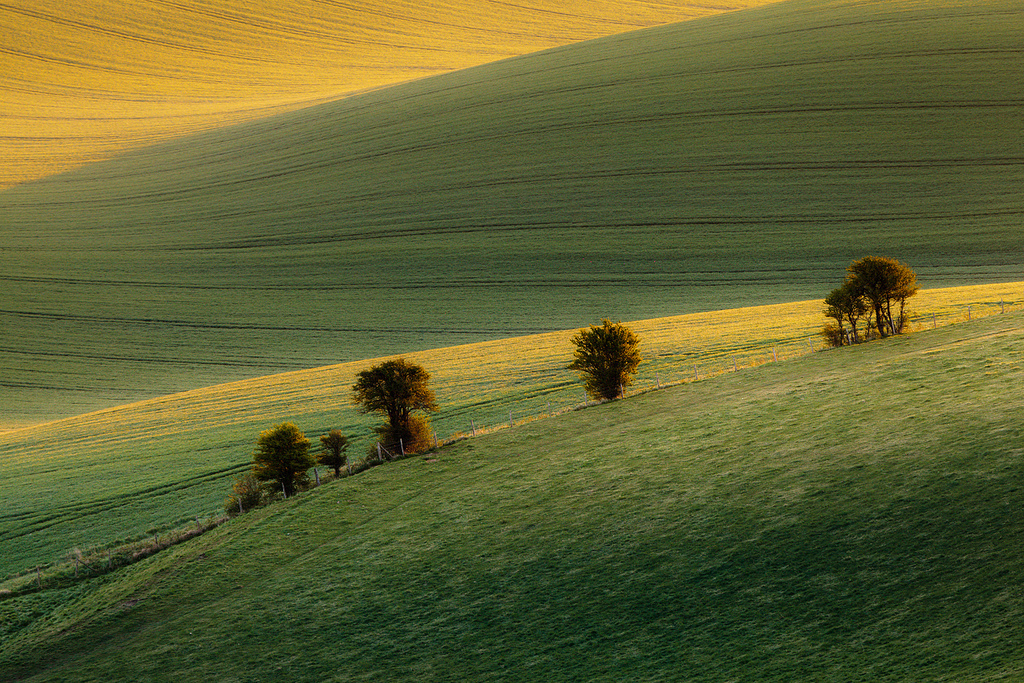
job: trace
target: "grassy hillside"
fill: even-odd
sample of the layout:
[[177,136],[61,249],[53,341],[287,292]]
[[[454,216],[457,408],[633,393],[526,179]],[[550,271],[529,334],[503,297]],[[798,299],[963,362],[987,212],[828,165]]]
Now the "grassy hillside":
[[631,320],[822,297],[851,260],[873,252],[910,262],[927,287],[1019,280],[1024,258],[1019,237],[1024,138],[1020,135],[1023,9],[1014,1],[901,3],[798,0],[607,38],[452,73],[136,152],[118,159],[0,193],[0,415],[0,423],[26,424],[226,381],[383,355],[571,328],[604,317]]
[[724,3],[695,2],[684,5],[643,0],[588,0],[571,4],[545,0],[509,3],[456,0],[418,3],[402,0],[350,3],[297,0],[269,3],[241,3],[229,0],[189,3],[149,0],[133,3],[130,12],[114,0],[86,0],[70,3],[47,0],[13,0],[0,7],[0,32],[5,38],[0,57],[0,159],[0,187],[82,165],[146,143],[307,105],[311,102],[600,36],[762,4],[769,0],[729,0]]
[[8,634],[0,655],[0,670],[32,681],[151,680],[523,680],[650,681],[1017,680],[1024,676],[1024,563],[1019,550],[1024,538],[1024,433],[1020,427],[1022,318],[1012,314],[733,373],[461,442],[439,454],[388,465],[244,517],[114,576],[56,595],[44,594],[0,602]]
[[[360,415],[348,402],[355,375],[375,361],[361,361],[237,382],[155,399],[0,435],[0,497],[6,504],[0,515],[0,576],[64,559],[73,548],[86,548],[162,532],[220,509],[235,476],[250,465],[254,442],[259,433],[285,420],[293,421],[313,440],[335,427],[353,437],[352,457],[363,457],[377,419]],[[442,409],[431,420],[440,439],[508,426],[510,416],[516,425],[583,404],[584,397],[579,379],[565,368],[571,360],[570,330],[414,353],[408,356],[428,368]],[[823,322],[820,301],[810,301],[641,321],[630,324],[641,338],[644,358],[633,392],[709,376],[802,356],[819,343],[815,334]],[[915,299],[919,329],[941,324],[965,320],[970,305],[973,317],[1000,313],[999,301],[1008,302],[1007,315],[1019,313],[1024,302],[1024,282],[1010,285],[924,291]]]

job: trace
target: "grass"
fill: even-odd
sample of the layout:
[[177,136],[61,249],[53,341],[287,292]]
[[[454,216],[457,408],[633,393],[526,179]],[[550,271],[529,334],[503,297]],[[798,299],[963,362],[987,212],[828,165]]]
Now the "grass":
[[851,260],[873,253],[893,256],[913,266],[927,288],[1020,280],[1023,262],[1019,237],[1024,141],[1019,134],[1023,15],[1017,2],[848,3],[829,0],[798,0],[571,45],[426,79],[145,149],[0,193],[0,323],[7,332],[0,344],[0,421],[6,426],[32,424],[137,400],[283,371],[570,328],[605,317],[632,320],[818,298],[834,286]]
[[435,455],[393,463],[237,519],[56,601],[45,593],[0,603],[5,619],[22,618],[0,654],[0,670],[34,681],[139,678],[150,680],[589,680],[793,681],[1018,680],[1024,671],[1024,598],[1020,544],[1024,541],[1020,346],[1024,339],[1020,312],[728,374],[461,442]]
[[[532,0],[520,3],[430,2],[365,2],[358,5],[291,0],[268,6],[245,6],[224,0],[201,3],[143,3],[128,15],[112,0],[89,0],[71,5],[50,0],[18,0],[0,9],[0,23],[7,48],[0,57],[0,85],[6,94],[0,107],[0,126],[6,132],[0,143],[0,187],[90,163],[132,148],[244,120],[259,118],[351,93],[613,33],[702,16],[727,9],[718,3],[692,3],[683,8],[647,1],[588,0],[569,9],[551,0]],[[729,9],[761,5],[766,0],[735,0]]]
[[[337,427],[353,438],[352,457],[361,457],[371,442],[371,428],[378,418],[359,415],[348,400],[357,373],[375,362],[367,360],[219,385],[0,434],[0,494],[6,505],[0,516],[0,576],[56,562],[74,547],[85,548],[168,530],[221,509],[234,477],[249,467],[258,433],[285,420],[294,422],[313,440]],[[407,356],[429,369],[442,410],[431,418],[440,440],[507,428],[510,414],[518,432],[525,422],[580,407],[585,399],[579,379],[566,368],[571,359],[571,330],[414,353]],[[819,300],[634,322],[645,359],[631,393],[682,382],[722,374],[807,355],[824,320]],[[923,291],[913,302],[923,328],[938,324],[963,321],[969,304],[975,317],[1000,313],[999,300],[1009,303],[1007,314],[1020,311],[1024,283]]]

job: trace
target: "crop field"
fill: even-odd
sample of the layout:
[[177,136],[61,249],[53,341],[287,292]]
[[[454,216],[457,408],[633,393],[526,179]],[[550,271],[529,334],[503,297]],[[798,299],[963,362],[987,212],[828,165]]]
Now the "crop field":
[[714,377],[458,442],[435,453],[386,465],[251,513],[126,569],[68,588],[0,600],[0,673],[30,681],[155,680],[333,680],[444,681],[541,680],[974,681],[1017,680],[1024,675],[1024,515],[1021,409],[1023,313],[1019,311]]
[[86,0],[70,3],[47,0],[12,0],[0,8],[0,34],[5,38],[0,57],[0,132],[0,187],[80,166],[134,147],[243,120],[259,118],[351,93],[601,36],[758,5],[769,0],[732,0],[726,3],[697,2],[680,5],[642,0],[588,0],[570,5],[552,0],[528,0],[518,3],[455,1],[419,3],[403,0],[352,3],[293,0],[271,3],[242,3],[226,0],[192,3],[158,0],[134,2],[129,13],[115,0]]
[[[0,434],[0,497],[6,504],[0,515],[0,576],[65,559],[71,551],[155,534],[220,510],[234,477],[251,465],[251,455],[258,433],[286,420],[295,422],[318,447],[318,436],[338,427],[352,438],[351,456],[358,460],[372,444],[371,428],[379,419],[359,414],[348,401],[356,373],[377,361],[367,360],[219,385]],[[571,330],[407,354],[432,372],[432,381],[441,409],[431,420],[440,441],[502,429],[513,423],[516,427],[581,406],[585,399],[578,377],[565,368],[571,360]],[[641,339],[645,361],[629,394],[638,392],[798,358],[821,348],[817,333],[823,322],[820,300],[631,322]],[[1024,282],[921,292],[913,301],[918,315],[912,327],[921,330],[957,323],[986,316],[1019,315],[1024,309]]]
[[1020,229],[1023,212],[1024,136],[1019,135],[1024,97],[1024,8],[1014,0],[900,3],[798,0],[593,40],[416,81],[152,147],[0,192],[0,425],[26,425],[227,381],[374,357],[573,328],[604,317],[633,320],[820,298],[841,278],[846,264],[869,253],[893,256],[911,265],[927,288],[1021,280],[1024,267]]

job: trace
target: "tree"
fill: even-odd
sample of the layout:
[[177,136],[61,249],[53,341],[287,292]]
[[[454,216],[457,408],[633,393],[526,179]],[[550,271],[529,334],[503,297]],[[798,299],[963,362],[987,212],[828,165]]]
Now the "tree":
[[621,396],[625,387],[632,384],[632,377],[642,360],[639,349],[639,338],[627,326],[604,319],[601,326],[593,326],[576,334],[571,340],[575,347],[573,361],[568,368],[579,372],[590,395],[598,399],[614,399]]
[[851,329],[851,335],[848,343],[859,343],[858,322],[869,310],[868,305],[864,298],[848,280],[841,286],[833,290],[825,299],[825,315],[836,320],[840,334],[840,342],[845,335],[844,322],[849,322]]
[[294,495],[298,484],[305,484],[308,480],[307,470],[315,465],[315,461],[309,452],[310,442],[294,423],[286,422],[262,433],[257,441],[257,448],[253,456],[254,462],[253,473],[259,481],[274,481],[283,486],[286,496]]
[[[895,259],[884,257],[868,256],[852,263],[847,269],[848,273],[846,282],[855,293],[869,302],[875,314],[875,324],[881,336],[885,337],[902,331],[905,325],[905,305],[907,299],[917,293],[916,275],[913,270]],[[899,312],[895,321],[892,314],[892,305],[894,301],[899,303]]]
[[334,469],[335,477],[340,477],[341,468],[346,465],[347,459],[346,451],[348,447],[348,439],[341,431],[336,429],[320,437],[320,441],[322,446],[322,451],[318,458],[319,463]]
[[397,443],[400,439],[406,451],[415,452],[429,446],[429,431],[426,419],[418,415],[414,415],[414,411],[433,412],[438,410],[434,393],[428,386],[430,375],[423,367],[400,358],[384,362],[359,373],[353,389],[352,403],[360,406],[361,412],[381,414],[387,418],[387,424],[375,429],[382,440],[388,443]]

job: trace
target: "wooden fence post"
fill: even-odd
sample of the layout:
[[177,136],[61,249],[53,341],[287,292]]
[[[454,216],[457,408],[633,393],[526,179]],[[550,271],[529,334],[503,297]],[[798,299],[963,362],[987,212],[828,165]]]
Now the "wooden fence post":
[[695,381],[699,381],[698,365],[694,364],[694,379]]
[[400,438],[400,451],[402,456],[405,457],[404,444],[403,439]]
[[773,354],[773,361],[776,362],[778,361],[777,356],[776,347],[773,346],[772,350]]
[[315,484],[318,488],[320,485],[320,480],[317,467],[314,467]]
[[968,305],[967,310],[967,320],[970,321],[971,319],[971,307],[972,306]]
[[937,314],[933,313],[933,329],[937,329],[936,315]]
[[287,494],[283,480],[281,484],[282,486],[282,491],[285,501],[287,498]]
[[660,389],[661,389],[660,379],[660,375],[656,373],[656,380],[657,388]]

